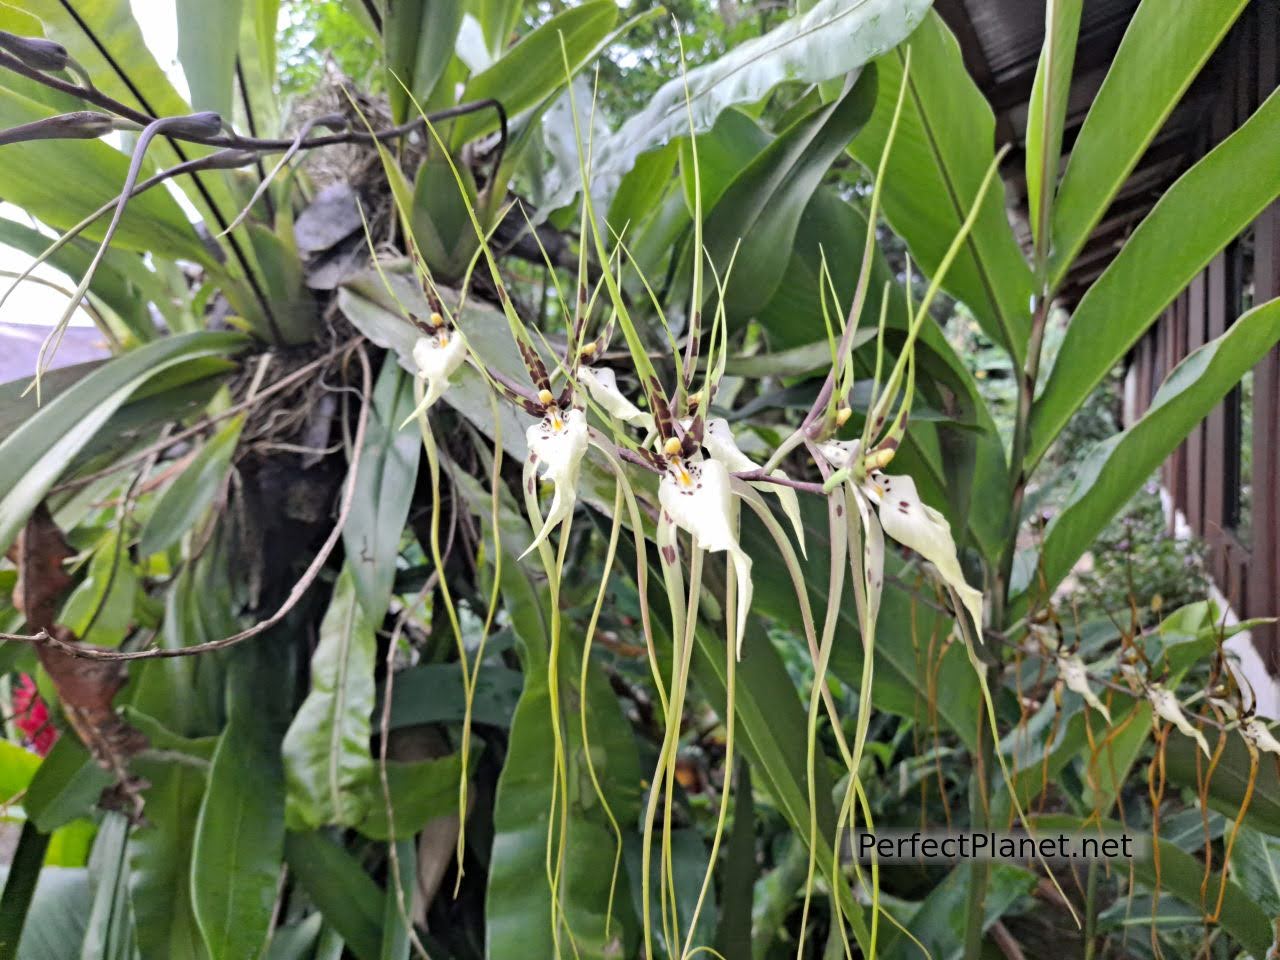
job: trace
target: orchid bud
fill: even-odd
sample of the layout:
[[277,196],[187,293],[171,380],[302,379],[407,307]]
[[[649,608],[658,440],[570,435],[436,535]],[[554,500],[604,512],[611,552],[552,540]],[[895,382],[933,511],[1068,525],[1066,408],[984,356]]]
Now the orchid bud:
[[165,123],[165,132],[183,137],[202,138],[217,136],[223,130],[223,120],[220,114],[214,111],[202,111],[185,116],[166,118]]
[[0,30],[0,48],[8,52],[20,60],[27,66],[39,71],[54,72],[67,69],[69,61],[69,53],[62,44],[42,38],[20,36]]
[[107,114],[91,111],[75,111],[20,125],[0,132],[0,145],[37,140],[60,139],[95,139],[113,131],[113,117]]

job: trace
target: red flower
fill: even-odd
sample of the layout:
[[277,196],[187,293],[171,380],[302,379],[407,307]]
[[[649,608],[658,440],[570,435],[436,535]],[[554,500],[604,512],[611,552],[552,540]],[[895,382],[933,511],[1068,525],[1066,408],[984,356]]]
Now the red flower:
[[42,757],[47,755],[60,735],[51,721],[47,706],[39,694],[34,680],[28,674],[22,674],[12,693],[12,700],[15,716],[15,725],[24,735],[35,752]]

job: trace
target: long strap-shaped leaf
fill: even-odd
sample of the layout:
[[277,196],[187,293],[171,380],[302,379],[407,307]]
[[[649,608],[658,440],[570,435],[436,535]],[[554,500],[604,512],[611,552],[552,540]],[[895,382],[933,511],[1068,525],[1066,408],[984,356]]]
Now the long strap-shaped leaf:
[[1030,590],[1022,583],[1023,595],[1014,602],[1014,617],[1024,610],[1030,597],[1050,592],[1094,540],[1106,523],[1228,391],[1280,340],[1280,298],[1258,306],[1239,317],[1225,333],[1189,355],[1170,374],[1156,394],[1147,413],[1131,427],[1097,446],[1082,466],[1072,495],[1046,531],[1040,559],[1040,570]]
[[[994,116],[964,67],[957,42],[936,13],[931,13],[909,39],[912,57],[908,91],[884,185],[884,210],[891,227],[907,241],[911,254],[927,275],[933,275],[965,218],[994,155]],[[945,288],[972,309],[987,334],[1006,348],[1021,367],[1029,329],[1029,302],[1032,289],[1031,272],[1023,260],[1005,214],[1001,191],[995,190],[986,198],[972,233],[946,277]],[[849,151],[867,167],[875,167],[890,124],[906,52],[905,44],[878,60],[880,101],[875,113]]]
[[1077,306],[1055,364],[1033,411],[1026,465],[1034,467],[1077,408],[1176,295],[1231,240],[1280,194],[1280,93],[1273,93],[1244,125],[1188,170],[1166,193]]
[[1144,0],[1136,11],[1105,80],[1096,97],[1075,144],[1058,193],[1053,220],[1053,254],[1049,271],[1050,286],[1056,289],[1109,204],[1196,75],[1249,0],[1185,0],[1174,7],[1165,0]]

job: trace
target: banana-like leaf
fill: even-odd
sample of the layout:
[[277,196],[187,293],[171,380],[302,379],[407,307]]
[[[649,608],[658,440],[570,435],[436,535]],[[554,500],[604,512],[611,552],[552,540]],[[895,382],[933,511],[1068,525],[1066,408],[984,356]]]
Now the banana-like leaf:
[[1030,222],[1038,251],[1047,250],[1047,236],[1042,237],[1041,222],[1048,224],[1059,172],[1063,127],[1070,91],[1071,79],[1080,22],[1082,0],[1049,0],[1045,12],[1046,37],[1042,48],[1028,108],[1025,168]]
[[777,137],[728,184],[706,215],[703,233],[708,255],[723,277],[732,260],[733,268],[726,294],[726,306],[730,316],[744,323],[768,304],[782,279],[789,262],[783,252],[792,248],[805,207],[832,164],[870,116],[875,104],[877,88],[875,70],[867,70],[843,96],[805,116]]
[[[1076,307],[1056,361],[1032,412],[1027,465],[1034,466],[1088,395],[1142,335],[1161,312],[1209,261],[1280,195],[1280,93],[1273,93],[1240,128],[1207,154],[1171,186]],[[1177,244],[1168,243],[1170,237],[1179,237]]]
[[244,415],[231,419],[214,434],[159,498],[143,530],[138,547],[140,555],[145,556],[163,551],[176,543],[200,518],[213,502],[226,479],[244,422]]
[[280,644],[240,647],[228,673],[228,724],[219,739],[209,772],[209,782],[197,820],[190,874],[194,912],[211,960],[258,956],[269,935],[284,851],[284,777],[280,746],[292,701],[289,689],[293,673],[285,647]]
[[[462,99],[466,101],[494,98],[501,100],[509,117],[513,117],[545,100],[565,83],[565,65],[561,53],[562,38],[571,69],[575,70],[587,60],[613,29],[618,17],[618,7],[614,0],[589,0],[563,10],[524,37],[491,66],[468,81]],[[489,109],[457,119],[451,140],[456,146],[498,129],[499,122],[494,112]]]
[[1053,590],[1108,522],[1182,440],[1280,339],[1280,300],[1272,300],[1241,315],[1222,335],[1188,355],[1169,375],[1158,390],[1146,414],[1130,427],[1096,446],[1080,468],[1073,492],[1045,532],[1037,571],[1025,582],[1013,585],[1020,595],[1013,605],[1019,611],[1025,610],[1029,599]]
[[238,42],[244,0],[222,0],[216,3],[206,3],[201,0],[176,0],[178,35],[178,57],[190,91],[191,107],[196,110],[212,110],[227,118],[231,118]]
[[1246,5],[1248,0],[1185,0],[1173,15],[1164,0],[1143,0],[1134,14],[1110,68],[1076,140],[1060,186],[1053,217],[1053,251],[1049,272],[1050,288],[1058,286],[1091,232],[1189,85]]
[[380,960],[384,893],[365,872],[357,859],[339,844],[318,831],[290,832],[285,839],[285,854],[291,873],[358,960]]
[[[908,47],[911,52],[908,88],[882,187],[885,218],[905,241],[915,261],[928,276],[933,274],[962,225],[995,154],[994,114],[965,68],[958,44],[938,14],[931,11],[907,42],[879,59],[879,102],[874,116],[850,147],[851,154],[870,170],[877,168],[891,124]],[[1032,278],[1009,225],[1002,188],[988,191],[973,230],[945,276],[944,288],[970,308],[988,336],[1011,354],[1017,367],[1021,367],[1029,331]]]
[[741,43],[712,63],[696,67],[664,84],[645,108],[631,116],[619,130],[595,148],[592,166],[593,196],[608,199],[640,155],[688,134],[690,121],[686,108],[686,82],[694,132],[709,131],[722,111],[735,105],[757,103],[782,81],[813,83],[847,75],[897,45],[917,26],[929,5],[929,0],[821,0],[805,12],[790,19],[768,33]]
[[400,544],[414,490],[422,446],[415,427],[404,424],[414,407],[412,375],[404,372],[393,355],[387,355],[372,395],[374,404],[360,461],[355,499],[342,535],[360,603],[372,622],[380,622],[390,602]]
[[320,640],[311,662],[311,691],[294,718],[282,743],[288,791],[286,808],[291,829],[298,824],[315,827],[333,823],[351,825],[361,822],[368,813],[372,786],[378,777],[369,746],[375,691],[376,622],[361,608],[349,562],[339,577],[320,630]]
[[[90,860],[89,872],[93,896],[79,959],[84,960],[133,960],[136,956],[132,912],[128,891],[128,865],[124,853],[130,827],[124,814],[114,813],[105,816],[99,829]],[[63,954],[74,958],[75,953]]]
[[[93,371],[74,387],[34,413],[0,444],[0,510],[0,547],[7,549],[29,515],[79,452],[93,439],[111,417],[132,395],[169,369],[201,358],[230,356],[244,347],[249,340],[240,334],[220,332],[188,334],[165,338],[124,354]],[[34,410],[34,396],[26,400]]]

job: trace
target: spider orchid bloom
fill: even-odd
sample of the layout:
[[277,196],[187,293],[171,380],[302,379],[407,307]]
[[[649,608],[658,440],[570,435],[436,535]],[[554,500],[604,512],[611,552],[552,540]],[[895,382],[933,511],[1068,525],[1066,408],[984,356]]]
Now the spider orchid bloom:
[[418,376],[426,382],[427,388],[423,400],[405,421],[406,424],[433,405],[449,389],[451,377],[466,359],[468,350],[466,338],[458,328],[448,326],[439,313],[433,312],[426,325],[421,325],[423,334],[415,343],[412,353]]
[[714,552],[725,551],[735,572],[737,584],[737,654],[739,658],[753,594],[752,560],[741,547],[738,536],[738,512],[732,490],[732,480],[728,467],[718,459],[694,459],[698,444],[691,433],[686,433],[684,441],[674,437],[668,439],[661,450],[667,465],[659,484],[659,500],[667,518],[678,527],[691,535],[694,548]]
[[1077,654],[1064,654],[1060,652],[1055,655],[1059,676],[1067,688],[1080,695],[1087,705],[1102,715],[1109,725],[1111,722],[1111,717],[1108,709],[1089,685],[1085,664]]
[[617,384],[616,372],[606,367],[597,368],[584,365],[577,369],[577,379],[592,399],[611,416],[624,423],[651,433],[655,428],[653,415],[640,409],[622,393]]
[[[948,521],[943,515],[920,499],[913,479],[906,475],[887,475],[876,467],[872,458],[860,458],[860,441],[829,441],[819,445],[819,451],[833,468],[849,471],[848,485],[857,501],[865,525],[869,527],[874,517],[867,504],[876,504],[879,526],[889,537],[918,554],[933,567],[944,583],[956,592],[972,619],[976,633],[980,637],[983,620],[983,594],[967,583],[959,564],[957,552]],[[877,568],[868,570],[868,579],[878,587],[883,581],[883,550],[868,553]],[[868,540],[874,544],[879,531],[871,529]]]
[[[1154,711],[1154,715],[1173,725],[1179,732],[1194,740],[1207,757],[1211,756],[1211,752],[1204,736],[1186,717],[1175,695],[1156,681],[1145,685],[1144,692]],[[1131,677],[1137,672],[1129,668]]]
[[[760,465],[754,462],[739,449],[728,422],[722,418],[710,418],[706,422],[702,445],[712,460],[720,461],[730,472],[748,472],[760,469]],[[806,557],[804,531],[797,495],[794,489],[766,482],[753,482],[751,486],[775,494],[785,515],[791,523],[802,553]],[[782,470],[774,470],[771,475],[777,477],[787,476]]]
[[1280,743],[1266,724],[1259,718],[1253,715],[1241,716],[1234,705],[1222,699],[1211,697],[1210,702],[1217,707],[1230,719],[1236,722],[1241,735],[1251,752],[1263,752],[1280,755]]
[[574,508],[582,461],[588,446],[589,434],[586,418],[582,410],[572,406],[562,412],[561,405],[545,387],[537,396],[542,408],[542,419],[528,428],[525,435],[529,456],[526,467],[526,484],[532,493],[535,474],[541,466],[543,480],[551,481],[555,488],[549,511],[534,540],[521,556],[525,556],[545,540],[553,528],[571,514]]

